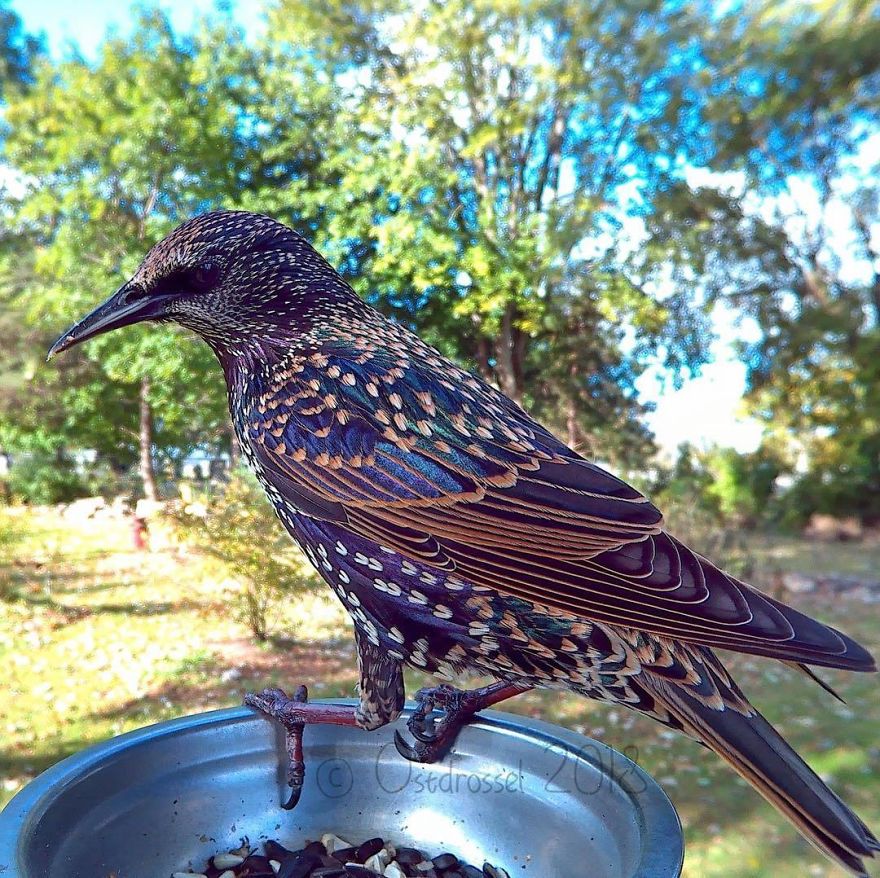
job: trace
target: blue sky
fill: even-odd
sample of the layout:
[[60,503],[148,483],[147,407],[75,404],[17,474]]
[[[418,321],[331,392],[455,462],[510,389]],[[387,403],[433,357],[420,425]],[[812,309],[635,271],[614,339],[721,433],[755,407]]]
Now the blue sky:
[[[57,56],[63,53],[66,43],[74,41],[87,56],[92,54],[109,27],[118,27],[123,33],[130,22],[133,5],[126,0],[83,0],[75,4],[67,0],[12,0],[11,6],[21,18],[29,31],[45,31],[51,52]],[[198,16],[210,11],[216,6],[214,0],[178,0],[174,2],[147,3],[147,5],[160,7],[168,12],[176,29],[187,30]],[[230,4],[234,18],[251,32],[261,26],[260,3],[239,0]]]
[[[645,375],[639,386],[643,399],[655,402],[657,408],[648,421],[665,453],[672,453],[681,442],[690,441],[702,446],[717,443],[747,451],[756,447],[761,435],[760,425],[756,421],[741,416],[742,397],[745,387],[745,367],[734,355],[733,343],[741,331],[734,323],[730,314],[718,310],[715,323],[719,338],[713,348],[715,360],[703,369],[701,375],[688,381],[677,391],[663,387],[654,374]],[[45,33],[50,50],[56,57],[64,54],[67,45],[73,41],[87,56],[92,54],[109,28],[114,27],[124,33],[130,22],[132,6],[124,0],[82,0],[78,4],[66,0],[12,0],[11,6],[20,15],[28,31]],[[175,28],[187,30],[196,18],[215,7],[214,0],[179,0],[173,3],[155,3],[169,12]],[[239,0],[229,4],[234,18],[251,34],[261,28],[260,3]]]

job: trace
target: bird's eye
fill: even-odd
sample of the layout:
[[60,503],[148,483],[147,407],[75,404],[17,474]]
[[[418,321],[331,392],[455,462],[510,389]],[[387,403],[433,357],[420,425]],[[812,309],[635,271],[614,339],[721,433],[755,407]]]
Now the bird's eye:
[[144,287],[137,284],[126,284],[124,287],[124,300],[126,303],[140,299],[146,298],[148,296],[148,292]]
[[219,267],[212,263],[204,263],[193,269],[190,275],[193,286],[201,290],[207,290],[213,287],[219,278]]

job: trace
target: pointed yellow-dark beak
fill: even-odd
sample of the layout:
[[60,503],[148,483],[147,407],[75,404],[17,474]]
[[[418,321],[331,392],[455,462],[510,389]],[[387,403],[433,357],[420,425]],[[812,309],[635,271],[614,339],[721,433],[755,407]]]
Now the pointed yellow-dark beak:
[[172,296],[164,295],[145,295],[137,288],[126,282],[113,295],[78,322],[57,339],[48,352],[47,359],[78,344],[109,331],[149,319],[156,319],[163,316],[163,305]]

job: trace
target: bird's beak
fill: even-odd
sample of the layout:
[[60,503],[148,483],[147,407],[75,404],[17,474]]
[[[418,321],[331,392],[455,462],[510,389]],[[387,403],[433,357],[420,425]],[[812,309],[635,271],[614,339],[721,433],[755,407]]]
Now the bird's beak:
[[80,343],[112,330],[148,319],[155,319],[163,316],[163,305],[171,296],[151,295],[128,299],[132,291],[127,281],[113,295],[78,322],[57,339],[48,352],[47,359]]

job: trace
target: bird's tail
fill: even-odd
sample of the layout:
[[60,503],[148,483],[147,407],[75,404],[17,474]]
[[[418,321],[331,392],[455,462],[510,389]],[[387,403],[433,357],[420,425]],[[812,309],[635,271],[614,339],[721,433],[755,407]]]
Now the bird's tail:
[[823,852],[855,875],[867,876],[862,858],[880,852],[880,843],[858,816],[816,775],[764,717],[755,711],[748,716],[731,707],[719,709],[703,703],[685,688],[670,681],[657,679],[651,688],[653,694],[682,725],[685,730],[719,755],[773,805],[789,818],[804,836]]

